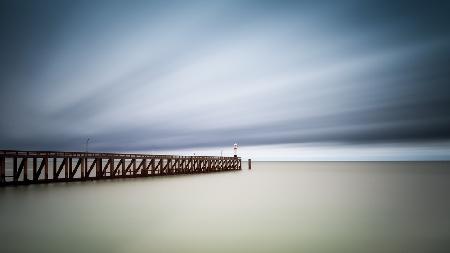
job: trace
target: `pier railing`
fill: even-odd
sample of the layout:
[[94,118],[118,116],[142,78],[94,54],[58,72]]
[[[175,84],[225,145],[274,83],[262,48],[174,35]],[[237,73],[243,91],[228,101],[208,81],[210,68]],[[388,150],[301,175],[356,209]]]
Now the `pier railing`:
[[78,152],[40,151],[32,151],[0,150],[0,185],[14,185],[40,183],[64,182],[90,180],[124,178],[157,176],[183,174],[203,173],[223,171],[241,170],[241,157],[203,156],[187,156],[165,155],[132,154]]

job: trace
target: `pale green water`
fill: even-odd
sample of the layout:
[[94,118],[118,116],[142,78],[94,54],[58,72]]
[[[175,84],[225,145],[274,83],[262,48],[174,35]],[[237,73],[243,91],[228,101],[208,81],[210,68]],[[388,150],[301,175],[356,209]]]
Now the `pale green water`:
[[327,162],[323,163],[281,162],[253,162],[253,170],[197,175],[75,183],[0,188],[0,252],[346,252],[450,252],[450,163],[413,163]]

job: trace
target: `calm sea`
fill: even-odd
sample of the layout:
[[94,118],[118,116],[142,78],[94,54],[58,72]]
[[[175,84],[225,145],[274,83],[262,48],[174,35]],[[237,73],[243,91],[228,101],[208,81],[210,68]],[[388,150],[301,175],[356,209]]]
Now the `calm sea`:
[[251,170],[207,174],[107,181],[67,183],[0,188],[0,252],[221,252],[442,252],[450,252],[450,162],[254,162]]

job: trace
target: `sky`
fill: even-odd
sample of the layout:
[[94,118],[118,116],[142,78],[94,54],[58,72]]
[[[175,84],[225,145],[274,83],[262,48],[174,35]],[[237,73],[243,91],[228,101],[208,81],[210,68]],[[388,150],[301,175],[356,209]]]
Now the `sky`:
[[89,151],[220,155],[231,155],[233,143],[239,143],[239,156],[261,160],[450,160],[450,14],[450,1],[167,1],[94,1],[2,0],[0,4],[0,149],[84,151],[89,137]]

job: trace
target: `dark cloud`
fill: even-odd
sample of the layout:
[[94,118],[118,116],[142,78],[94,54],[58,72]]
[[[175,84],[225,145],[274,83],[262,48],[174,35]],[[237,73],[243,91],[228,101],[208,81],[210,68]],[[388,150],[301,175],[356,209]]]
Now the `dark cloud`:
[[450,4],[445,1],[339,1],[225,1],[221,2],[145,1],[1,1],[0,6],[0,28],[2,32],[0,70],[0,148],[77,150],[82,148],[86,138],[91,137],[94,150],[116,151],[153,150],[226,146],[237,141],[244,145],[316,143],[360,144],[450,142],[450,15]]

